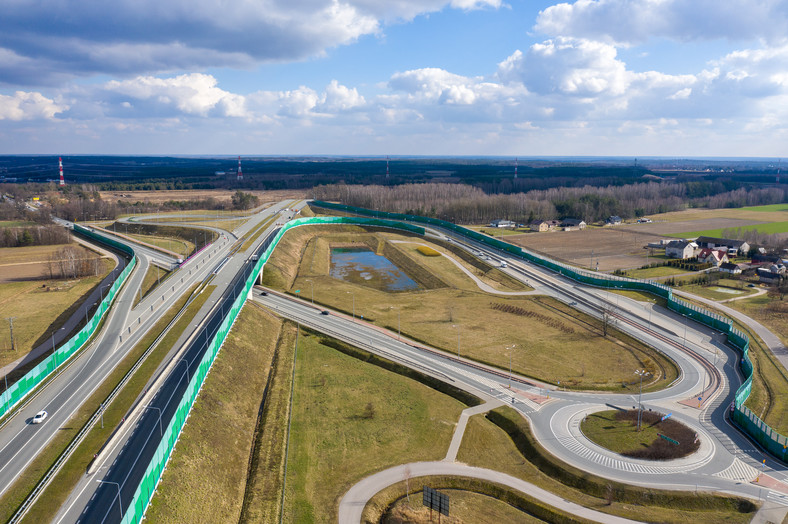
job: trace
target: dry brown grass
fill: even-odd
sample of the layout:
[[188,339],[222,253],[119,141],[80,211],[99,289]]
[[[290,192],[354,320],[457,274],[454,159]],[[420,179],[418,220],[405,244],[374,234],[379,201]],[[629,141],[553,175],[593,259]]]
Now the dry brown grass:
[[[229,203],[235,190],[211,189],[213,190],[167,190],[145,191],[104,191],[100,192],[102,199],[109,202],[115,202],[119,200],[125,200],[131,202],[163,203],[169,201],[183,201],[212,198]],[[251,193],[260,198],[261,202],[275,202],[286,199],[306,198],[306,190],[250,190],[245,192]]]
[[[338,280],[328,275],[330,243],[335,242],[362,242],[373,245],[390,238],[391,233],[378,234],[362,233],[358,228],[329,234],[326,229],[302,227],[289,232],[266,265],[264,278],[267,285],[293,293],[298,289],[302,298],[310,300],[313,292],[315,301],[352,315],[354,301],[356,316],[396,331],[400,325],[403,334],[453,353],[457,353],[459,328],[461,356],[490,364],[505,370],[509,370],[509,354],[505,347],[517,345],[511,353],[511,366],[515,372],[569,388],[623,390],[622,382],[630,389],[635,388],[631,370],[645,367],[655,373],[655,383],[666,384],[676,376],[675,368],[656,352],[628,341],[624,343],[602,335],[597,322],[546,297],[502,297],[481,292],[473,281],[445,257],[425,257],[417,252],[415,244],[397,244],[423,272],[438,274],[449,287],[417,291],[389,293],[364,285],[358,285]],[[509,305],[525,310],[530,315],[518,315],[495,310],[494,302]],[[316,231],[324,232],[318,237],[313,236]]]
[[[0,367],[21,357],[31,350],[49,339],[54,331],[60,328],[65,320],[78,309],[94,287],[98,285],[114,266],[114,262],[104,258],[102,271],[99,276],[70,280],[45,280],[14,282],[0,284],[0,309],[2,313],[0,320]],[[14,337],[17,347],[16,351],[9,351],[11,347],[9,317],[13,317]]]
[[247,306],[242,311],[220,352],[193,407],[192,411],[146,515],[151,522],[198,523],[237,522],[241,512],[251,449],[259,409],[280,330],[281,322],[257,307]]

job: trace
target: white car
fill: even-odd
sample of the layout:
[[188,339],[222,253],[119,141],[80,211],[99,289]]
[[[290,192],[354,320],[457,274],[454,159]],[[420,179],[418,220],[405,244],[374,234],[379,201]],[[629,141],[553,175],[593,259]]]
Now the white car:
[[48,416],[47,412],[42,410],[35,415],[32,420],[32,424],[39,424],[43,422],[47,417]]

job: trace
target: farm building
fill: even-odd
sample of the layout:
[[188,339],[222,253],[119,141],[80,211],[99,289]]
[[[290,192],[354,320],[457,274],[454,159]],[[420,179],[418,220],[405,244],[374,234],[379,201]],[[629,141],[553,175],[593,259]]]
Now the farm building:
[[750,247],[746,241],[711,237],[701,236],[694,240],[700,248],[707,248],[712,249],[725,248],[726,252],[728,252],[735,249],[739,254],[745,254],[749,251]]
[[509,227],[516,227],[516,226],[515,222],[509,220],[497,219],[499,220],[494,220],[490,223],[490,227],[504,228]]
[[606,219],[606,225],[618,225],[622,224],[622,220],[621,217],[617,216],[611,216]]
[[560,225],[560,222],[556,220],[536,220],[529,223],[529,228],[533,231],[543,232],[555,229]]
[[567,218],[562,220],[560,226],[566,230],[585,229],[586,225],[584,221],[580,219],[571,218]]
[[733,275],[742,274],[742,268],[737,264],[726,262],[724,263],[720,264],[719,269],[721,272],[725,272]]

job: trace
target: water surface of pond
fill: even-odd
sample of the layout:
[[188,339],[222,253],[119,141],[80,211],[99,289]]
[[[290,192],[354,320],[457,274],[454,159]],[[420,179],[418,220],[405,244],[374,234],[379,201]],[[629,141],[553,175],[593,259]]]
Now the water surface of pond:
[[330,275],[335,278],[358,284],[362,284],[385,291],[399,291],[414,290],[419,288],[417,283],[385,257],[377,254],[366,248],[332,248],[331,253]]

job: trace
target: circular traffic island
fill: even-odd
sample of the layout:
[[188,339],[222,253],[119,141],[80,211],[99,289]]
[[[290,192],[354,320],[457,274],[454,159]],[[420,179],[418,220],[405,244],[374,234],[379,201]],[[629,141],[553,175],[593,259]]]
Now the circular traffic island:
[[686,457],[699,449],[700,443],[696,433],[690,428],[671,418],[664,418],[665,414],[649,411],[642,411],[640,428],[638,432],[638,410],[609,410],[587,415],[581,423],[580,428],[583,434],[591,441],[618,454],[632,458],[661,461]]

